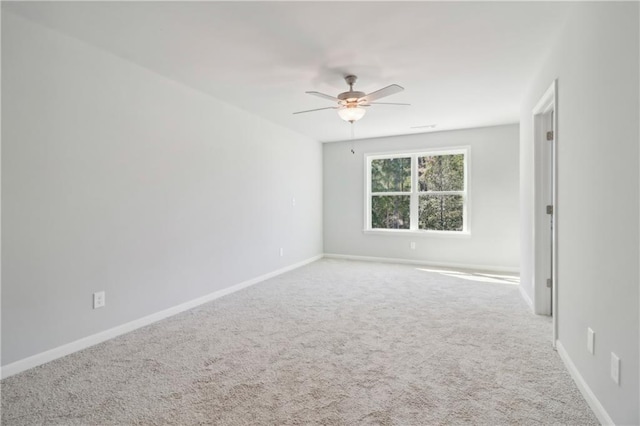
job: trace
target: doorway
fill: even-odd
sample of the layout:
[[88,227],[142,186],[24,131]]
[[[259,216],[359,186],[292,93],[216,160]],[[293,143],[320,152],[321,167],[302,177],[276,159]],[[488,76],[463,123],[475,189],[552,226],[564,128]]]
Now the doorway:
[[557,80],[555,80],[547,90],[533,110],[534,136],[534,252],[534,309],[536,314],[553,316],[553,338],[552,342],[554,347],[558,336],[558,318],[557,241],[557,217],[558,213],[557,198],[557,143],[558,139],[557,122]]

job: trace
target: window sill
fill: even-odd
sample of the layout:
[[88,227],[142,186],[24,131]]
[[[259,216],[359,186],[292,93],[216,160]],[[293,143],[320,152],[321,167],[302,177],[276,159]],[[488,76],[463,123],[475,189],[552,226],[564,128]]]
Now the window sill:
[[471,238],[471,233],[467,231],[460,232],[456,231],[425,231],[403,230],[399,230],[395,229],[391,230],[377,229],[366,229],[362,231],[366,235],[374,235],[397,236],[427,237],[446,238]]

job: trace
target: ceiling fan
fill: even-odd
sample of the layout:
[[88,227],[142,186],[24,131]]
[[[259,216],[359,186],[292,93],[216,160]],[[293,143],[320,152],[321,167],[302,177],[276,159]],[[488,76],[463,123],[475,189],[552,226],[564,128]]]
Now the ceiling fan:
[[305,93],[336,102],[336,106],[315,109],[295,112],[292,114],[298,114],[324,110],[331,109],[337,110],[339,116],[344,120],[353,123],[361,118],[365,115],[366,111],[365,107],[373,105],[399,105],[406,106],[411,104],[403,103],[389,103],[373,102],[379,99],[402,91],[405,89],[397,84],[393,84],[368,94],[358,91],[354,91],[353,87],[358,77],[354,75],[346,75],[345,80],[349,87],[348,91],[338,94],[336,97],[315,91],[307,91]]

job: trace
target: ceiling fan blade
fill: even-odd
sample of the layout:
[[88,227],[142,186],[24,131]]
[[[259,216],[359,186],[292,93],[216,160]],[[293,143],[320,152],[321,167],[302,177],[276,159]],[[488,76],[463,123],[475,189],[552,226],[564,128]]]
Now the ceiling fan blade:
[[399,92],[403,91],[404,89],[403,87],[396,84],[393,84],[368,94],[363,97],[366,101],[368,103],[381,98],[392,95]]
[[307,91],[305,93],[319,97],[336,102],[339,102],[339,99],[333,96],[325,94],[320,92],[314,91]]
[[368,104],[371,105],[390,105],[405,106],[409,106],[412,104],[406,103],[395,103],[377,102],[372,102]]
[[295,112],[292,114],[298,114],[311,112],[323,110],[332,109],[337,109],[337,107],[324,107],[326,108],[322,108],[307,110]]

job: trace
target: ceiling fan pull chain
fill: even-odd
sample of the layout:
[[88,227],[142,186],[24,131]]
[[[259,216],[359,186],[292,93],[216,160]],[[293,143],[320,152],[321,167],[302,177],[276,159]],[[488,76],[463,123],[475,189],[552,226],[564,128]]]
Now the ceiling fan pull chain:
[[354,130],[355,122],[353,121],[351,121],[351,153],[354,154],[355,154],[354,145]]

